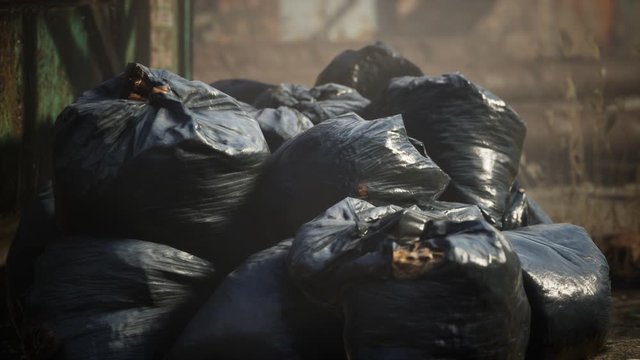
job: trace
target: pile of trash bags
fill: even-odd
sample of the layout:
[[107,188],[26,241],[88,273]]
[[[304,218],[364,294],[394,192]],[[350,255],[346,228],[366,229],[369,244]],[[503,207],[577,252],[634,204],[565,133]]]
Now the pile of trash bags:
[[8,258],[9,310],[28,358],[83,359],[402,359],[581,359],[598,353],[606,340],[611,309],[608,263],[584,229],[570,224],[555,224],[520,186],[516,177],[527,125],[504,101],[457,73],[430,77],[382,42],[338,55],[319,76],[313,88],[295,84],[268,84],[246,79],[219,80],[209,85],[138,64],[129,64],[122,74],[81,95],[60,114],[55,123],[52,184],[24,212]]

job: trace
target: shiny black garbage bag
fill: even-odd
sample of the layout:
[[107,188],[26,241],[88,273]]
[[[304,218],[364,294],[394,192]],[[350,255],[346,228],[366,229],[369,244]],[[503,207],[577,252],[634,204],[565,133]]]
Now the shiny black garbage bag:
[[336,56],[330,63],[318,76],[315,85],[331,83],[341,84],[353,88],[368,99],[374,99],[383,91],[392,78],[402,76],[423,76],[422,71],[414,64],[403,57],[382,41],[374,44],[368,45],[358,50],[347,50]]
[[480,212],[462,208],[448,214],[443,211],[424,212],[416,208],[375,207],[361,200],[345,199],[312,221],[302,226],[296,234],[290,257],[290,273],[295,282],[311,297],[330,307],[339,305],[346,318],[345,339],[349,359],[389,359],[524,359],[529,334],[530,308],[523,288],[520,264],[508,241],[483,219]]
[[531,225],[544,224],[550,224],[554,222],[551,219],[541,207],[524,191],[516,180],[511,188],[510,195],[507,201],[504,213],[502,219],[502,231],[510,230]]
[[20,335],[23,331],[24,319],[29,316],[25,311],[25,301],[34,279],[34,266],[37,259],[43,252],[48,242],[57,241],[62,235],[61,230],[56,223],[55,216],[55,204],[52,189],[50,184],[43,188],[30,205],[22,209],[19,225],[7,255],[6,264],[6,275],[7,305],[11,319]]
[[365,111],[363,117],[370,119],[402,113],[407,132],[410,136],[424,143],[427,153],[451,178],[451,182],[441,200],[459,202],[477,205],[486,213],[488,221],[498,228],[502,227],[501,221],[518,168],[526,129],[525,123],[506,103],[487,91],[475,85],[460,74],[455,73],[438,76],[394,78],[383,93]]
[[228,79],[220,80],[210,83],[211,86],[240,101],[246,103],[251,104],[265,91],[278,86],[276,85],[262,82],[248,79],[238,78],[233,79]]
[[[390,204],[407,205],[427,203],[437,198],[447,185],[448,177],[427,157],[422,152],[421,144],[413,144],[407,136],[400,116],[366,122],[353,113],[320,123],[283,144],[273,155],[266,167],[265,172],[251,201],[251,214],[239,218],[249,221],[238,227],[236,233],[242,238],[265,242],[257,250],[268,247],[294,235],[299,226],[312,219],[333,204],[348,196],[365,199],[376,204]],[[242,234],[253,230],[255,234]]]
[[259,109],[270,108],[277,108],[284,106],[298,110],[308,117],[314,124],[351,112],[360,113],[369,105],[370,101],[362,96],[354,89],[338,84],[326,84],[314,87],[309,89],[302,85],[292,84],[280,84],[279,86],[266,90],[251,104]]
[[606,259],[583,228],[568,224],[543,224],[503,232],[504,236],[510,241],[522,264],[524,285],[532,310],[531,336],[527,359],[583,359],[595,355],[603,346],[610,323],[611,311],[611,301],[609,269]]
[[201,82],[186,80],[165,70],[150,69],[138,64],[130,64],[124,73],[83,94],[63,111],[56,121],[54,145],[54,186],[57,213],[67,233],[97,234],[120,237],[128,237],[164,243],[200,256],[211,258],[222,254],[216,253],[216,245],[230,220],[247,199],[263,163],[269,156],[268,147],[257,122],[244,112],[236,100]]
[[48,354],[57,359],[158,359],[164,356],[204,299],[210,294],[214,270],[209,262],[165,245],[149,242],[129,239],[78,237],[68,237],[48,244],[44,252],[36,263],[34,281],[27,297],[26,307],[30,316],[25,339],[25,346],[30,353],[39,355],[46,359]]
[[276,109],[268,108],[253,111],[250,114],[259,124],[261,130],[268,144],[271,151],[274,152],[287,140],[313,127],[313,123],[302,113],[294,109],[283,106]]
[[200,309],[183,332],[170,354],[169,359],[268,360],[307,360],[346,359],[342,338],[343,321],[337,316],[312,303],[291,283],[287,270],[287,259],[292,240],[287,240],[271,248],[262,251],[252,256],[226,277],[222,283]]

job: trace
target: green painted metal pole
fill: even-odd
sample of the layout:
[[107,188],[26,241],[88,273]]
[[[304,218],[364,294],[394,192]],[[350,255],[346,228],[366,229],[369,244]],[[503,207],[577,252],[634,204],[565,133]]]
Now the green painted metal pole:
[[39,91],[37,87],[38,67],[37,68],[38,24],[38,10],[33,10],[29,9],[22,12],[22,36],[23,48],[22,60],[23,64],[22,81],[23,85],[22,108],[23,113],[22,124],[22,135],[19,159],[19,177],[17,193],[18,197],[18,206],[23,206],[35,195],[36,187],[37,172],[35,160],[37,156],[36,152],[38,147],[35,141],[35,131]]
[[193,35],[193,2],[190,0],[183,0],[180,9],[180,27],[182,34],[180,39],[179,50],[178,48],[180,63],[179,72],[183,77],[191,79],[193,74],[192,73]]

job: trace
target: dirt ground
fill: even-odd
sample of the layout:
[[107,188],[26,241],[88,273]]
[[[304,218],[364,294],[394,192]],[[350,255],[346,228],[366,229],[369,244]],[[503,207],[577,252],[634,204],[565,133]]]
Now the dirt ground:
[[[610,334],[602,353],[595,357],[595,360],[625,360],[640,359],[640,289],[627,290],[617,290],[613,292],[614,314]],[[11,343],[16,339],[12,332],[11,325],[7,319],[3,318],[0,322],[0,358],[10,360],[16,360],[21,359],[16,350],[16,345]],[[2,312],[4,316],[4,308]]]
[[620,290],[614,291],[613,295],[614,309],[613,320],[609,336],[604,351],[594,359],[601,360],[640,359],[640,290],[635,289],[633,290]]

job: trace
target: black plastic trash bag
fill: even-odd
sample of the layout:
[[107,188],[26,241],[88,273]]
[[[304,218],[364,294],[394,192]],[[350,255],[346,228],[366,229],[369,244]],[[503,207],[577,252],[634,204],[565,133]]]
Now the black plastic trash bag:
[[288,275],[286,262],[291,244],[289,240],[252,256],[227,277],[187,326],[171,352],[170,359],[268,360],[307,359],[346,359],[342,338],[342,321],[328,312],[309,302],[291,283]]
[[606,259],[583,228],[568,224],[547,224],[527,227],[502,233],[512,244],[522,263],[524,285],[532,310],[531,333],[527,359],[584,359],[595,355],[603,345],[609,328],[611,312],[611,299],[609,275],[609,269]]
[[502,219],[502,230],[510,230],[532,225],[543,224],[550,224],[554,222],[551,219],[533,199],[528,195],[526,193],[524,189],[520,188],[518,181],[513,184]]
[[464,211],[458,215],[441,212],[423,212],[418,209],[395,209],[391,207],[375,207],[360,200],[346,199],[312,221],[302,226],[296,234],[290,257],[290,274],[299,286],[313,298],[330,306],[340,303],[346,318],[345,339],[349,359],[401,359],[522,359],[525,354],[529,333],[530,310],[522,283],[520,263],[507,240],[481,217],[481,213]]
[[460,202],[477,205],[486,212],[488,220],[495,226],[501,229],[501,221],[509,196],[509,192],[517,174],[526,127],[524,122],[509,106],[489,92],[473,84],[460,74],[448,74],[434,77],[405,77],[393,79],[384,93],[365,110],[365,118],[371,119],[401,113],[409,136],[423,142],[428,155],[451,177],[451,183],[440,200]]
[[527,196],[527,225],[550,224],[554,222],[550,217],[542,208],[542,207],[529,196]]
[[397,53],[385,43],[377,42],[375,44],[366,46],[358,50],[346,50],[334,58],[331,62],[318,76],[316,80],[316,85],[331,83],[341,84],[355,89],[366,98],[373,99],[384,89],[392,78],[403,76],[423,76],[422,71],[415,65]]
[[351,112],[360,113],[369,105],[370,101],[359,94],[356,90],[342,85],[334,84],[327,84],[314,87],[309,89],[302,85],[290,84],[280,84],[279,86],[265,91],[252,105],[259,109],[268,108],[277,108],[284,106],[296,109],[304,114],[315,124]]
[[57,120],[54,144],[54,189],[56,197],[56,209],[68,233],[104,234],[110,236],[135,238],[168,244],[196,255],[211,258],[220,234],[252,190],[261,166],[271,153],[256,121],[243,111],[237,101],[201,82],[186,80],[165,70],[150,69],[138,64],[130,64],[124,73],[85,93],[63,111]]
[[259,110],[255,108],[255,107],[247,103],[241,101],[237,101],[241,109],[251,116],[252,117],[255,112]]
[[267,108],[255,111],[251,114],[258,122],[271,151],[274,152],[287,140],[299,134],[312,127],[313,123],[305,115],[298,111],[281,105],[278,109]]
[[333,204],[348,196],[365,199],[375,204],[411,205],[428,203],[437,198],[447,185],[448,177],[427,157],[420,152],[421,143],[417,149],[406,135],[401,117],[397,116],[373,121],[365,121],[354,114],[348,114],[319,124],[283,144],[269,161],[251,204],[254,215],[241,217],[250,221],[239,229],[255,230],[256,234],[241,237],[259,239],[266,242],[255,250],[271,246],[294,235],[299,226],[312,219]]
[[210,83],[211,86],[240,101],[250,104],[254,102],[258,97],[262,93],[269,89],[276,87],[277,85],[265,83],[253,80],[239,78],[237,79],[228,79],[220,80]]
[[50,244],[36,263],[34,284],[27,299],[28,311],[31,315],[29,332],[25,338],[25,346],[30,353],[39,353],[44,359],[49,354],[61,359],[158,359],[164,356],[201,303],[211,292],[210,284],[214,273],[213,268],[209,262],[165,245],[130,239],[108,239],[81,237],[70,237]]
[[423,205],[419,207],[413,206],[407,209],[414,210],[418,210],[427,218],[433,220],[449,220],[462,222],[463,221],[481,220],[484,218],[480,209],[476,206],[466,204],[449,202],[435,201]]
[[6,258],[7,303],[10,316],[18,332],[22,333],[23,319],[29,315],[25,313],[24,303],[29,290],[33,283],[34,267],[36,260],[43,252],[48,242],[55,241],[62,236],[61,231],[57,225],[55,218],[53,193],[50,184],[42,189],[31,204],[22,210],[19,225]]

